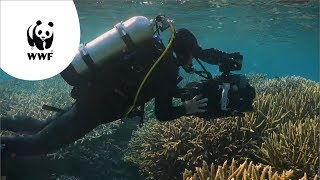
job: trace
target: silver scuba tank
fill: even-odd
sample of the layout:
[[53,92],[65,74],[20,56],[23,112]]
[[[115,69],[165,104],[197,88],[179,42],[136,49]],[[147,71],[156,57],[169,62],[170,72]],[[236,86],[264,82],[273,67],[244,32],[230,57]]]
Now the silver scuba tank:
[[106,32],[90,42],[86,44],[80,44],[79,49],[72,62],[64,71],[60,73],[61,75],[67,83],[73,86],[77,85],[78,79],[95,70],[95,67],[100,67],[102,66],[111,59],[114,59],[121,56],[124,51],[134,48],[134,46],[149,40],[152,39],[154,31],[153,29],[155,24],[153,20],[150,20],[143,16],[136,16],[131,18],[124,22],[121,22],[117,24],[110,30]]

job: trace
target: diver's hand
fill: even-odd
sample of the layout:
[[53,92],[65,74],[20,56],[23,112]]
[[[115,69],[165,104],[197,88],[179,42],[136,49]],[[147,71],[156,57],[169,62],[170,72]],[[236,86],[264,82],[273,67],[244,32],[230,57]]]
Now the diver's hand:
[[207,111],[206,110],[201,108],[206,107],[207,107],[207,104],[208,98],[202,98],[201,100],[202,95],[198,95],[196,96],[192,99],[184,102],[183,104],[186,110],[186,114],[193,114],[201,112],[200,113]]

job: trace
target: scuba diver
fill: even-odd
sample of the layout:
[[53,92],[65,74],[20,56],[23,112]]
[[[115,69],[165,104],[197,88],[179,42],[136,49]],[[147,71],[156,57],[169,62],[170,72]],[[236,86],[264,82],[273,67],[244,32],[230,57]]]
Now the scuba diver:
[[[35,133],[30,135],[13,137],[1,137],[1,159],[23,156],[30,156],[44,154],[67,145],[79,139],[102,123],[108,123],[120,119],[136,116],[143,117],[144,109],[144,104],[154,98],[155,102],[155,114],[157,119],[161,121],[170,121],[185,115],[190,115],[205,112],[208,100],[209,99],[198,94],[185,101],[180,106],[174,106],[172,101],[174,97],[181,98],[181,92],[177,85],[181,79],[179,75],[179,66],[189,73],[194,72],[191,59],[196,58],[215,65],[232,60],[241,63],[243,56],[239,53],[226,53],[213,48],[204,50],[199,46],[196,38],[189,30],[182,28],[175,31],[171,22],[165,16],[158,16],[153,21],[141,16],[137,16],[117,25],[112,29],[89,43],[81,45],[78,52],[73,61],[61,74],[65,81],[73,87],[71,94],[75,101],[71,108],[64,110],[56,108],[58,115],[47,120],[37,120],[30,117],[0,117],[2,130],[21,131],[27,131]],[[167,49],[159,36],[160,29],[162,31],[170,27],[172,33]]]

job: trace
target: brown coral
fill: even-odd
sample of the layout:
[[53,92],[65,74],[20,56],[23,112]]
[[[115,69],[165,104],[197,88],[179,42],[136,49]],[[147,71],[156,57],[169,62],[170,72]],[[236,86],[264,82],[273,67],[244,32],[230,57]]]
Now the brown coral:
[[[185,170],[183,174],[183,180],[230,180],[234,179],[262,180],[268,179],[269,180],[289,180],[293,178],[294,174],[293,170],[284,171],[280,174],[273,171],[271,166],[267,166],[260,164],[256,165],[251,161],[248,165],[248,161],[246,161],[237,167],[236,163],[235,163],[234,159],[229,167],[226,160],[222,166],[216,167],[212,162],[210,168],[204,160],[202,167],[196,167],[195,173],[189,170]],[[308,178],[306,172],[300,180],[307,180]],[[317,178],[317,174],[313,179],[316,180]]]
[[252,74],[254,75],[249,75],[248,77],[251,83],[255,87],[257,94],[277,94],[281,92],[287,93],[291,91],[298,91],[306,89],[311,87],[319,90],[319,88],[320,84],[314,81],[310,80],[297,76],[291,76],[279,78],[275,78],[269,79],[265,75],[257,74]]
[[320,129],[319,116],[311,119],[308,118],[295,121],[290,121],[284,124],[281,124],[279,133],[272,132],[269,137],[267,137],[262,145],[260,150],[262,155],[262,161],[274,167],[278,170],[285,168],[286,169],[290,168],[294,170],[299,177],[305,172],[310,175],[315,175],[319,166],[319,141]]
[[7,116],[24,115],[33,117],[37,119],[45,119],[53,115],[53,112],[42,110],[42,105],[46,104],[49,105],[58,107],[63,108],[72,104],[73,100],[69,95],[71,87],[60,78],[59,77],[55,77],[46,80],[30,82],[30,81],[17,80],[17,79],[9,81],[1,82],[0,87],[0,116]]
[[245,128],[249,128],[254,131],[257,132],[262,136],[274,131],[278,128],[278,125],[286,122],[292,119],[301,119],[311,117],[317,115],[320,109],[320,85],[318,90],[314,87],[307,88],[302,91],[297,90],[286,93],[282,92],[274,95],[268,94],[262,95],[258,95],[254,103],[255,112],[251,113],[247,113],[244,121],[247,122],[241,126]]
[[136,132],[129,144],[129,148],[126,154],[125,159],[138,165],[144,175],[150,178],[161,179],[175,179],[183,170],[186,167],[192,168],[198,165],[204,160],[215,159],[215,163],[220,163],[227,159],[234,157],[240,159],[253,152],[251,151],[256,144],[255,140],[249,139],[244,139],[242,131],[237,124],[239,119],[234,118],[215,120],[217,121],[208,121],[195,117],[184,117],[172,122],[160,123],[156,121],[150,121],[143,127]]

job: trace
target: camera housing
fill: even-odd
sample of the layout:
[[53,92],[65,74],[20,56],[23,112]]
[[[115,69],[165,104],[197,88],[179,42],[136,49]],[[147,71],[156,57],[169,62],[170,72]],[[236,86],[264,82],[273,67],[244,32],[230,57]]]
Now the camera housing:
[[[233,74],[224,75],[218,76],[212,79],[206,80],[200,83],[196,82],[188,83],[182,91],[181,96],[182,101],[186,101],[191,99],[197,95],[201,94],[208,99],[208,101],[205,113],[199,113],[194,115],[204,118],[217,118],[233,116],[243,116],[243,112],[253,111],[253,101],[255,97],[255,89],[250,85],[248,79],[243,75]],[[226,108],[222,108],[223,90],[224,92],[223,85],[225,83],[230,83],[230,88],[227,93],[227,104],[224,104]]]

